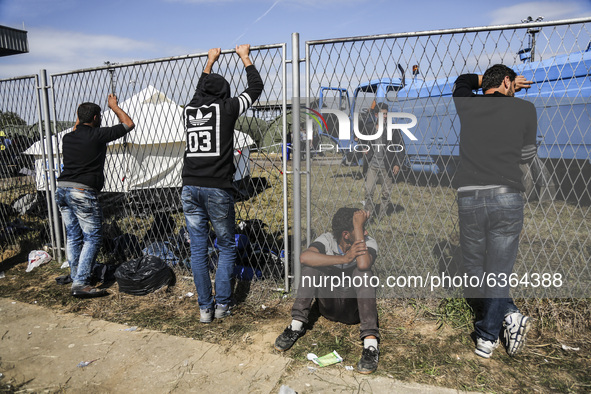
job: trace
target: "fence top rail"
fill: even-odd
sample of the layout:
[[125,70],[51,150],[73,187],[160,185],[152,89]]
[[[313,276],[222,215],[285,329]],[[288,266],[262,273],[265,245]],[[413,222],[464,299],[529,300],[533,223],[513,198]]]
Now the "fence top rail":
[[[101,70],[107,70],[127,67],[139,65],[151,64],[176,60],[180,60],[207,56],[207,52],[193,54],[181,55],[170,57],[160,58],[122,63],[110,64],[102,66],[68,71],[50,74],[51,78],[55,77],[80,73],[83,73]],[[273,44],[252,46],[250,50],[252,51],[256,51],[281,48],[286,49],[286,43],[280,43],[278,44]],[[221,50],[221,54],[235,53],[235,49]]]
[[514,29],[525,29],[548,26],[554,26],[570,24],[577,24],[591,22],[591,17],[586,17],[582,18],[570,19],[556,21],[534,22],[513,24],[497,25],[474,27],[446,29],[425,31],[372,35],[360,36],[318,40],[306,41],[306,46],[320,45],[324,44],[339,43],[364,40],[375,40],[395,38],[401,38],[434,35],[438,35],[462,33]]
[[21,80],[28,79],[34,79],[38,78],[38,75],[34,74],[30,75],[29,75],[14,77],[4,79],[0,79],[0,83],[4,83],[5,82]]

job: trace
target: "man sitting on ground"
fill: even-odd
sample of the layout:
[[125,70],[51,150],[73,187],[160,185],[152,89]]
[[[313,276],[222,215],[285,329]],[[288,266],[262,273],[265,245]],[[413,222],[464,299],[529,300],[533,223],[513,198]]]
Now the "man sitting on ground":
[[[369,212],[355,208],[339,208],[332,220],[332,232],[323,233],[300,256],[302,281],[292,308],[292,322],[275,341],[275,349],[285,351],[292,347],[299,337],[305,335],[304,325],[308,323],[309,313],[313,302],[316,297],[320,313],[327,319],[351,325],[360,323],[360,337],[364,345],[361,358],[357,365],[357,370],[361,373],[368,374],[374,372],[377,368],[379,353],[378,347],[379,335],[375,288],[369,285],[372,274],[371,268],[377,257],[377,243],[373,238],[369,237],[364,227],[369,217]],[[336,282],[340,282],[340,287],[332,287]]]

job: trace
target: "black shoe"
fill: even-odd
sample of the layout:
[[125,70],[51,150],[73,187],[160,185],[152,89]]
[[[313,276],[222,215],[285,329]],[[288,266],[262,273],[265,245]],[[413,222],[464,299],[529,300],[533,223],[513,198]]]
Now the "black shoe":
[[364,348],[362,354],[361,358],[357,365],[357,372],[364,374],[371,374],[377,369],[379,356],[379,350],[372,346],[367,347],[369,348]]
[[396,209],[393,203],[391,203],[391,202],[387,204],[386,211],[386,215],[389,216],[396,211]]
[[377,221],[381,220],[382,212],[382,208],[381,204],[376,204],[374,210],[373,215]]
[[299,331],[292,330],[290,325],[277,337],[274,346],[274,348],[279,351],[285,351],[289,349],[294,345],[298,338],[304,335],[306,331],[304,327]]
[[99,289],[88,285],[88,286],[72,288],[71,295],[75,297],[82,298],[92,298],[105,296],[110,295],[106,289]]
[[55,279],[57,283],[58,284],[63,285],[68,284],[73,282],[72,278],[71,277],[69,273],[68,275],[64,275],[56,277]]

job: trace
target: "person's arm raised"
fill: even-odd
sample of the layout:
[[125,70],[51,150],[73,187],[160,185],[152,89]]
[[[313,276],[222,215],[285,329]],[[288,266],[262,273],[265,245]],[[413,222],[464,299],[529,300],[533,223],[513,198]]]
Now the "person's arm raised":
[[214,64],[218,59],[221,53],[221,48],[211,48],[208,52],[208,59],[205,67],[203,73],[207,74],[211,74],[212,68]]
[[237,54],[243,62],[245,68],[253,64],[250,58],[249,57],[250,49],[250,45],[248,44],[243,44],[241,45],[237,45],[236,48],[236,52]]
[[109,94],[108,99],[108,105],[111,110],[115,113],[121,123],[125,124],[128,128],[128,132],[136,126],[132,120],[118,105],[117,97],[113,94]]

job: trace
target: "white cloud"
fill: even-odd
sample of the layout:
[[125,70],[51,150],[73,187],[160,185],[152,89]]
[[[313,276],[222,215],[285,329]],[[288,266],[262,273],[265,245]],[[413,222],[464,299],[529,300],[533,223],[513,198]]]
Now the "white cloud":
[[545,21],[573,18],[581,17],[584,13],[589,14],[591,7],[580,1],[556,1],[552,2],[527,2],[497,9],[491,13],[491,19],[490,23],[494,25],[519,23],[521,20],[531,16],[534,20],[539,16],[543,16]]
[[22,75],[37,74],[40,69],[47,69],[49,73],[62,72],[84,68],[102,66],[107,61],[122,63],[162,56],[162,49],[155,44],[111,35],[94,35],[49,29],[37,29],[33,28],[28,30],[29,53],[6,58],[0,72],[0,78],[12,77]]

